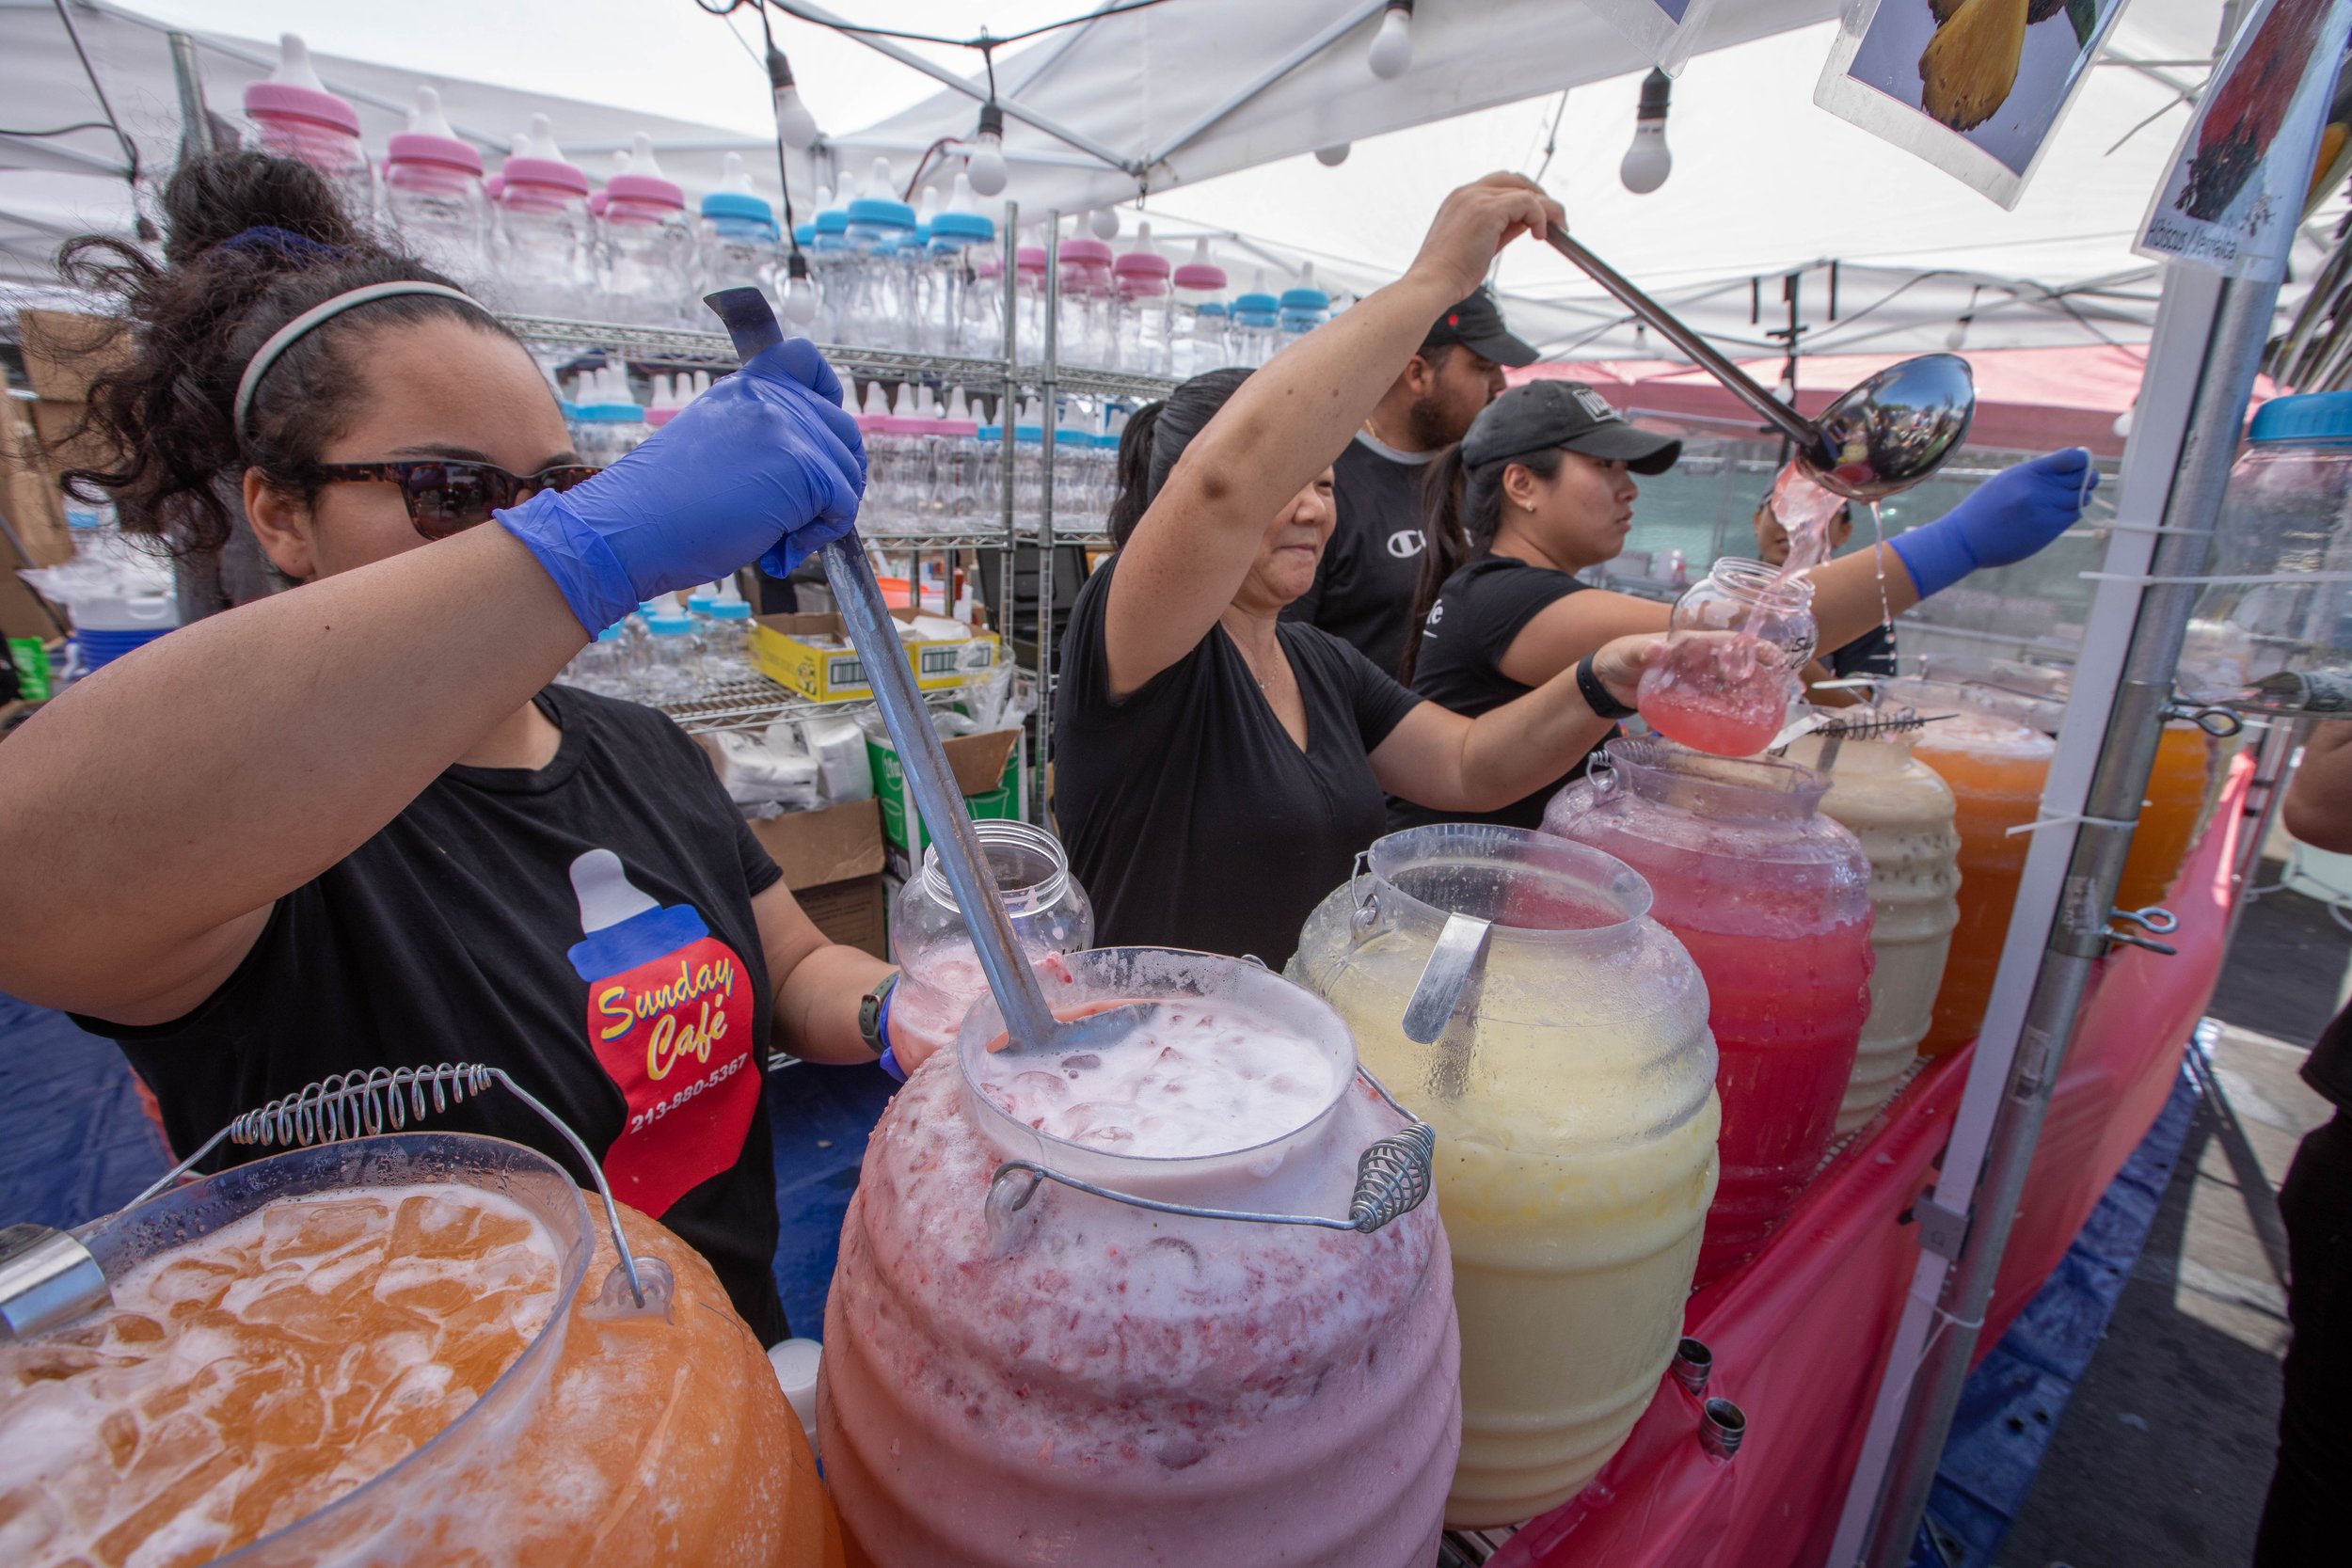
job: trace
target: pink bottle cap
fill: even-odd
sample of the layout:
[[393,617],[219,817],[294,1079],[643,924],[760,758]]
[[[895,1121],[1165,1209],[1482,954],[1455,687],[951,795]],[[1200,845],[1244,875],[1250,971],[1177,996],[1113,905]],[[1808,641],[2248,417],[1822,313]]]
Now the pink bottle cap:
[[1170,276],[1171,267],[1168,259],[1153,251],[1136,250],[1120,254],[1113,264],[1114,275],[1120,277],[1166,278]]
[[586,174],[577,166],[564,161],[528,157],[509,157],[501,167],[501,178],[506,185],[534,185],[551,188],[582,197],[589,195],[590,186]]
[[1111,265],[1113,255],[1108,243],[1086,237],[1072,237],[1062,241],[1059,250],[1059,259],[1063,265]]
[[647,407],[644,417],[646,423],[653,428],[660,428],[675,417],[680,410],[676,407],[666,406]]
[[1176,287],[1196,290],[1222,290],[1228,286],[1228,276],[1223,268],[1208,263],[1188,262],[1173,270],[1173,280]]
[[599,191],[589,194],[585,199],[586,208],[593,215],[603,217],[610,199],[606,192]]
[[1046,252],[1042,246],[1020,246],[1016,252],[1016,265],[1019,270],[1042,273],[1046,264]]
[[497,200],[502,196],[505,186],[505,179],[503,174],[489,176],[485,182],[485,192],[491,200]]
[[606,194],[612,199],[665,206],[683,211],[684,196],[680,185],[661,177],[631,173],[614,175],[607,182]]
[[275,117],[304,119],[357,136],[361,129],[354,107],[333,93],[287,82],[262,81],[246,87],[242,99],[247,117]]
[[480,150],[461,140],[421,133],[404,132],[393,135],[389,139],[387,155],[389,164],[418,163],[437,165],[457,169],[478,177],[484,173],[485,166]]

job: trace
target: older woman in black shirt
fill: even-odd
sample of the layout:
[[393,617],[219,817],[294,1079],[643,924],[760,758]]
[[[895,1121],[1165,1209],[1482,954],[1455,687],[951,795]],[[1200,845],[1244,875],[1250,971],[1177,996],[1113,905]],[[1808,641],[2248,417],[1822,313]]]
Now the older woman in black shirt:
[[1472,721],[1415,697],[1343,641],[1279,614],[1310,587],[1334,522],[1331,465],[1443,309],[1480,283],[1503,244],[1561,218],[1531,182],[1500,173],[1450,195],[1409,271],[1252,372],[1227,371],[1196,379],[1129,424],[1120,451],[1121,496],[1111,521],[1120,554],[1083,588],[1068,632],[1057,707],[1057,811],[1074,867],[1095,900],[1102,943],[1176,945],[1285,960],[1306,914],[1383,828],[1385,791],[1448,812],[1498,807],[1563,771],[1627,711],[1653,638],[1624,638],[1518,701]]

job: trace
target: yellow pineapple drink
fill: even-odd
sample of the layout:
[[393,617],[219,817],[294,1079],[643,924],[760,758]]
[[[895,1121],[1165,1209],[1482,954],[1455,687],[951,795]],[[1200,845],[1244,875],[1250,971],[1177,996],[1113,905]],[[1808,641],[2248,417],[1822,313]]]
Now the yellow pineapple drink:
[[[1954,794],[1936,772],[1913,758],[1908,737],[1847,740],[1837,749],[1820,811],[1855,833],[1870,862],[1871,944],[1875,959],[1869,981],[1870,1009],[1863,1029],[1851,1077],[1834,1127],[1840,1138],[1867,1121],[1894,1090],[1928,1031],[1959,912],[1956,895],[1960,882]],[[1788,747],[1788,760],[1820,768],[1824,742],[1805,736]]]
[[[1648,886],[1621,861],[1546,835],[1487,825],[1447,824],[1388,836],[1372,848],[1368,875],[1334,892],[1309,919],[1288,974],[1329,1001],[1352,1029],[1363,1064],[1438,1132],[1437,1190],[1454,1260],[1454,1295],[1462,1331],[1463,1446],[1445,1515],[1450,1526],[1477,1528],[1529,1518],[1572,1497],[1625,1441],[1674,1352],[1717,1173],[1715,1060],[1705,986],[1681,944],[1647,916]],[[1449,912],[1492,921],[1482,974],[1463,995],[1435,1046],[1408,1040],[1402,1021]]]

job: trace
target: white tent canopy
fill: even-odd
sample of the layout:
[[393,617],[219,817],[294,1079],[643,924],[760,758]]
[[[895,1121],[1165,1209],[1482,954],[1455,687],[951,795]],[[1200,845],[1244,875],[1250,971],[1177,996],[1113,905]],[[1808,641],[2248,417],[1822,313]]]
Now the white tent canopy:
[[[1768,354],[1787,314],[1781,277],[1794,269],[1807,352],[1907,352],[1940,346],[1964,313],[1972,347],[2143,341],[2156,291],[2128,243],[2203,71],[2223,0],[2135,0],[2023,202],[2009,214],[1924,164],[1811,105],[1837,0],[1750,0],[1717,7],[1674,93],[1674,176],[1652,197],[1631,196],[1615,178],[1645,60],[1597,11],[1570,0],[1422,0],[1411,71],[1392,83],[1374,77],[1365,57],[1378,0],[1173,0],[998,50],[1011,187],[1025,220],[1136,196],[1160,243],[1209,232],[1239,285],[1261,264],[1278,284],[1311,258],[1327,286],[1360,292],[1401,271],[1444,189],[1488,167],[1538,168],[1589,245],[1733,349]],[[66,0],[92,66],[148,170],[168,166],[181,132],[164,26],[195,24],[210,105],[228,114],[276,57],[267,33],[289,23],[309,30],[322,76],[358,105],[370,147],[381,147],[418,81],[440,87],[453,124],[495,152],[532,111],[549,114],[564,150],[599,179],[634,130],[655,135],[665,170],[695,194],[714,183],[725,150],[743,150],[759,183],[776,189],[756,18],[746,8],[721,22],[688,0],[574,0],[561,8],[414,0],[395,12],[249,0]],[[771,0],[773,27],[829,139],[792,162],[794,190],[889,155],[902,182],[936,142],[925,182],[950,178],[986,87],[976,51],[854,40],[817,22],[813,0]],[[104,128],[40,139],[0,135],[0,277],[39,277],[62,234],[131,225],[121,147]],[[1551,254],[1526,245],[1499,270],[1514,325],[1549,350],[1599,357],[1656,354],[1614,305]],[[0,0],[0,71],[13,126],[46,127],[104,118],[50,0]],[[968,35],[984,16],[1002,35],[1105,0],[903,0],[839,8],[865,23]],[[1336,169],[1304,154],[1340,141],[1354,147]],[[634,104],[691,109],[712,124],[645,112]]]

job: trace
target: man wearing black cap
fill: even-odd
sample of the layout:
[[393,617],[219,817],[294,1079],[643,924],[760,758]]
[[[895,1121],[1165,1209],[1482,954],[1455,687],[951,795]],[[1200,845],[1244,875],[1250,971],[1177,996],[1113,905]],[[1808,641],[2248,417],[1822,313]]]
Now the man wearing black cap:
[[1406,638],[1424,542],[1422,481],[1433,457],[1443,448],[1462,438],[1478,414],[1504,389],[1503,368],[1528,366],[1537,357],[1535,350],[1510,333],[1492,296],[1483,288],[1444,312],[1334,467],[1337,521],[1311,590],[1286,609],[1282,618],[1313,624],[1351,642],[1384,671],[1395,671]]

